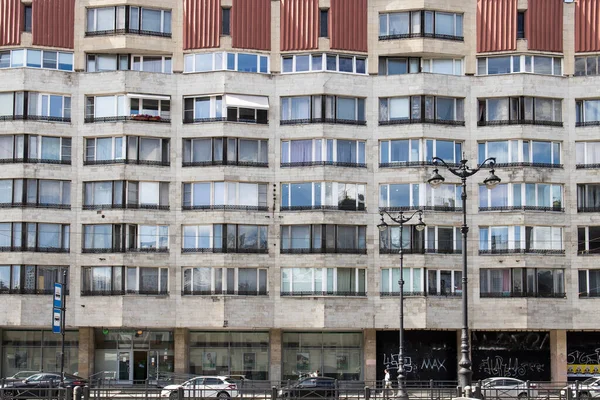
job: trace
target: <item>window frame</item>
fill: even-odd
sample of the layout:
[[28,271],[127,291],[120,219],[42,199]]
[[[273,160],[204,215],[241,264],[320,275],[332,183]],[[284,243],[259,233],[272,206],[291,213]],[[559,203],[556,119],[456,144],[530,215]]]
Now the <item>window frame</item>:
[[[221,209],[228,210],[245,210],[268,211],[268,203],[267,196],[268,184],[263,182],[215,181],[191,181],[187,182],[182,182],[182,210],[217,210]],[[243,190],[240,185],[255,185],[257,195],[256,202],[257,206],[244,205],[240,204]],[[209,204],[195,204],[194,194],[196,194],[195,185],[208,185]],[[231,189],[231,185],[235,185],[235,199],[234,204],[220,204],[216,204],[215,197],[217,195],[216,184],[223,184],[223,197],[224,203],[228,203],[231,200],[229,190]],[[189,205],[186,198],[189,192]]]
[[[543,55],[518,54],[516,55],[487,56],[477,57],[477,76],[489,76],[513,74],[519,73],[552,76],[564,76],[564,58],[560,57]],[[509,72],[493,73],[489,73],[489,59],[494,58],[506,58],[509,57]],[[535,71],[535,57],[542,58],[549,58],[551,65],[551,73],[549,74],[538,72]],[[518,70],[514,67],[518,66]]]
[[[281,276],[280,296],[288,297],[309,295],[320,296],[366,297],[368,289],[366,275],[367,271],[366,267],[328,267],[324,268],[312,267],[287,267],[282,269]],[[311,291],[298,291],[294,290],[294,269],[309,269],[311,273]],[[353,291],[338,291],[338,273],[340,269],[349,269],[354,271],[355,286]],[[289,278],[289,286],[291,290],[287,291],[284,290],[284,274],[288,274]],[[321,283],[321,290],[316,290],[319,282]],[[359,290],[362,283],[364,286],[364,292]],[[361,282],[361,270],[363,274],[362,278],[365,279]]]
[[[302,54],[283,54],[281,57],[281,74],[299,74],[321,72],[328,72],[353,75],[368,75],[368,59],[367,55],[357,55],[333,53],[304,53]],[[340,57],[345,58],[352,57],[352,72],[340,70]],[[297,71],[297,57],[309,57],[308,66],[310,67],[305,71]],[[328,57],[335,57],[335,69],[328,69]],[[321,67],[318,69],[312,69],[315,64],[314,58],[321,58]],[[285,70],[284,65],[285,61],[292,59],[291,70]],[[359,60],[364,62],[364,72],[359,72],[358,64]]]
[[[406,267],[402,268],[394,267],[382,267],[380,270],[380,296],[399,296],[400,292],[399,283],[398,286],[398,291],[395,291],[395,285],[394,276],[404,280],[403,292],[404,296],[425,296],[426,269],[422,267]],[[417,291],[415,289],[415,275],[420,275],[420,284]],[[387,282],[388,284],[386,289],[383,283],[383,275],[388,274]],[[406,276],[400,276],[401,274]]]
[[[512,96],[508,97],[478,98],[478,126],[518,125],[533,125],[563,127],[563,99],[527,96]],[[541,119],[537,116],[536,103],[538,99],[552,102],[552,120]],[[490,119],[490,110],[492,109],[489,105],[489,101],[503,101],[506,100],[506,109],[502,108],[497,109],[507,115],[508,119]],[[529,112],[531,118],[526,118]]]
[[[378,40],[382,41],[399,39],[418,38],[428,38],[460,41],[464,41],[464,13],[432,10],[423,10],[386,12],[379,13],[378,26]],[[408,24],[408,33],[390,33],[390,15],[398,15],[407,16]],[[453,35],[436,33],[437,27],[437,19],[438,15],[452,15],[454,22]],[[382,19],[385,19],[385,29],[382,28]],[[458,31],[460,26],[461,33]],[[458,21],[460,16],[460,24]]]
[[[366,168],[366,141],[353,139],[334,139],[325,137],[323,138],[292,139],[281,139],[281,167],[288,167],[314,165],[328,165],[345,167],[349,166],[353,166]],[[292,161],[291,142],[298,141],[304,141],[311,140],[311,160],[298,163]],[[342,140],[346,141],[355,142],[356,146],[356,163],[350,163],[338,161],[338,156],[337,152],[338,144],[338,140]],[[319,150],[321,156],[317,157]]]
[[[365,201],[366,183],[342,182],[327,182],[315,181],[313,182],[280,182],[281,192],[280,211],[320,210],[366,211]],[[293,191],[292,186],[296,184],[311,184],[311,205],[292,206],[293,201],[292,196]],[[354,200],[354,206],[350,205],[340,205],[340,200],[339,196],[343,187],[344,194],[348,190],[347,185],[354,186],[355,199]],[[331,185],[330,197],[327,196],[326,185]],[[283,204],[285,199],[288,199],[288,204]],[[362,195],[362,201],[360,200]]]
[[[56,274],[56,279],[62,279],[63,275],[63,271],[67,271],[67,279],[63,293],[68,296],[71,283],[69,277],[69,266],[55,265],[35,265],[13,264],[5,264],[0,266],[0,268],[9,268],[9,287],[0,289],[0,294],[13,294],[36,295],[47,295],[54,294],[54,287],[45,289],[39,287],[40,279],[40,268],[58,268],[59,270]],[[33,272],[34,278],[31,280],[26,280],[26,270],[29,268],[33,268]],[[34,288],[26,287],[27,282],[32,283]]]
[[[263,53],[235,52],[211,52],[207,53],[184,53],[184,74],[193,73],[200,73],[222,71],[230,71],[248,73],[270,74],[270,55]],[[238,60],[240,55],[248,55],[257,57],[257,67],[256,72],[245,71],[239,69]],[[207,70],[196,70],[196,55],[211,55],[211,69]],[[233,58],[233,65],[230,65],[230,58]],[[220,60],[221,66],[218,66],[218,60]],[[263,68],[263,61],[266,65],[266,68]]]
[[[51,50],[35,49],[21,48],[19,49],[4,49],[0,51],[0,55],[4,54],[4,55],[8,54],[9,61],[8,65],[4,64],[0,64],[0,69],[17,68],[26,68],[41,69],[54,70],[68,72],[74,72],[74,53],[70,52]],[[40,52],[40,57],[41,63],[39,68],[28,64],[28,52]],[[56,68],[50,68],[44,65],[44,53],[56,53]],[[16,63],[14,53],[22,51],[22,63]],[[70,64],[68,63],[61,62],[61,57],[66,57],[70,57]],[[70,68],[61,68],[61,65],[70,65]]]
[[[181,225],[182,237],[182,253],[210,252],[219,253],[236,253],[245,254],[249,253],[260,254],[268,254],[268,225],[248,224],[189,224],[187,225]],[[257,228],[256,248],[244,248],[239,246],[239,226]],[[197,247],[199,243],[199,227],[210,229],[209,243],[209,247]],[[228,240],[232,230],[235,232],[235,242],[234,247],[229,247]],[[186,247],[186,238],[192,237],[196,247]],[[185,230],[192,228],[195,232],[193,236],[186,235]]]
[[[425,123],[458,126],[465,126],[465,119],[464,108],[465,98],[459,97],[424,95],[404,96],[382,97],[378,98],[378,124],[381,126],[403,124]],[[453,100],[453,108],[454,119],[449,120],[438,118],[438,99],[449,99]],[[408,118],[390,118],[391,110],[390,108],[391,100],[406,99],[408,107],[405,111]],[[415,114],[418,110],[418,116]]]
[[[292,225],[280,225],[280,254],[322,254],[329,253],[346,254],[367,254],[366,243],[366,226],[362,225],[322,224],[296,224]],[[339,227],[348,228],[355,228],[355,248],[347,248],[338,246],[339,232]],[[308,227],[309,231],[309,248],[303,247],[292,247],[292,240],[299,240],[293,238],[293,227],[302,227]],[[286,235],[284,230],[288,230]]]
[[[268,268],[262,267],[182,267],[182,295],[203,296],[213,295],[224,296],[230,295],[237,296],[268,296],[269,292],[268,272]],[[256,270],[256,277],[257,287],[256,291],[248,291],[240,290],[239,274],[240,270]],[[194,280],[195,270],[200,268],[210,268],[210,282],[202,281],[203,285],[210,284],[210,290],[194,290]],[[233,269],[233,283],[229,282],[229,271]],[[186,272],[189,271],[190,282],[186,284]],[[265,290],[261,290],[261,285],[264,283]],[[234,290],[229,290],[231,283]],[[188,284],[191,289],[186,291]],[[261,281],[264,276],[264,282]],[[219,290],[219,283],[221,287]]]

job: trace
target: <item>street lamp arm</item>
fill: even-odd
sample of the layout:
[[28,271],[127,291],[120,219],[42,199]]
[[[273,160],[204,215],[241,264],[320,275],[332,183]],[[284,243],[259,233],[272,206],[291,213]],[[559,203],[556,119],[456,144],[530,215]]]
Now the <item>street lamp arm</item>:
[[438,157],[433,157],[433,162],[435,166],[439,162],[449,171],[454,175],[462,179],[465,179],[475,174],[483,167],[489,162],[491,168],[493,168],[496,162],[496,157],[490,157],[485,160],[475,168],[469,168],[466,164],[468,160],[461,160],[459,167],[452,167],[449,165],[442,159]]
[[400,212],[398,216],[396,217],[392,216],[388,211],[384,210],[381,213],[383,218],[383,213],[384,213],[394,222],[398,224],[403,224],[409,221],[418,214],[423,214],[422,210],[418,210],[412,213],[409,217],[405,217],[403,212]]

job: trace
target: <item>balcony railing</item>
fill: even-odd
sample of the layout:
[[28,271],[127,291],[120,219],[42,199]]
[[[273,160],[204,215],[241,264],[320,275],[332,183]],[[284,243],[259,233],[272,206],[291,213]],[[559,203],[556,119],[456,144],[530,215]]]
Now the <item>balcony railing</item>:
[[0,252],[27,252],[50,253],[67,253],[71,252],[69,248],[52,247],[30,246],[0,246]]
[[160,247],[144,248],[126,248],[119,246],[115,247],[99,248],[82,248],[82,253],[91,254],[116,253],[169,253],[169,248]]
[[81,290],[81,296],[112,296],[135,295],[143,295],[166,296],[170,295],[168,291],[156,290],[120,290],[101,290],[88,289],[84,290]]
[[233,118],[233,117],[215,117],[211,118],[196,118],[192,119],[188,118],[184,118],[183,121],[184,124],[206,123],[217,122],[234,122],[255,124],[264,125],[268,125],[269,121],[268,120],[258,119]]
[[481,292],[480,295],[481,298],[565,298],[567,293],[550,293],[528,292]]
[[346,297],[366,297],[367,295],[365,291],[286,291],[281,291],[280,294],[281,297],[290,297],[295,296],[299,297],[306,296],[323,296]]
[[353,248],[337,248],[333,249],[329,248],[289,248],[285,249],[280,249],[280,254],[367,254],[367,249]]
[[439,205],[437,206],[407,206],[385,207],[379,207],[379,211],[386,211],[391,212],[402,211],[419,210],[417,209],[430,211],[453,212],[462,211],[462,207],[454,206]]
[[161,247],[144,247],[142,248],[128,248],[125,252],[132,253],[169,253],[169,248]]
[[485,212],[488,211],[534,211],[555,212],[564,212],[564,208],[560,206],[553,207],[535,206],[496,206],[492,207],[479,207],[479,211]]
[[[587,250],[578,250],[577,255],[580,256],[593,256],[600,255],[600,249],[589,249]],[[590,238],[590,240],[596,241],[600,240],[600,238]]]
[[383,35],[379,35],[379,40],[382,41],[401,39],[422,38],[429,38],[446,40],[459,41],[465,41],[463,36],[450,35],[444,34],[428,33],[424,33],[418,32],[416,33],[395,34]]
[[325,205],[321,206],[281,206],[280,209],[282,211],[296,211],[319,210],[329,210],[350,211],[366,211],[366,207],[362,206],[352,205],[340,205],[328,206]]
[[[426,296],[426,292],[420,291],[404,291],[404,296],[407,297],[411,297]],[[381,291],[380,293],[380,297],[399,297],[400,295],[400,291],[391,291],[393,292],[387,291]]]
[[71,160],[60,160],[48,159],[26,158],[10,158],[6,159],[0,159],[0,164],[10,164],[31,163],[35,164],[40,163],[50,164],[63,165],[71,165]]
[[241,290],[227,291],[229,290],[214,291],[208,290],[202,291],[182,290],[181,295],[184,296],[267,296],[269,295],[268,291],[259,291]]
[[[403,251],[404,254],[462,254],[462,249],[440,248],[426,248],[428,249],[420,248],[404,248]],[[380,254],[400,254],[400,248],[380,248],[379,251]]]
[[116,159],[112,160],[84,160],[84,166],[105,165],[123,164],[124,165],[133,165],[156,166],[170,166],[170,161],[141,160]]
[[71,117],[61,117],[49,116],[27,115],[4,115],[0,117],[0,121],[11,121],[22,120],[37,121],[54,122],[58,122],[71,123]]
[[600,168],[600,163],[592,163],[588,164],[576,164],[576,169],[596,169]]
[[326,161],[306,161],[304,162],[296,162],[282,163],[279,165],[283,168],[294,167],[319,166],[332,166],[338,167],[361,168],[367,168],[367,165],[364,163],[340,162]]
[[[511,162],[509,163],[498,163],[494,164],[494,168],[506,168],[517,167],[521,168],[521,167],[544,168],[550,168],[561,169],[564,167],[563,164],[551,163],[524,162]],[[482,168],[490,168],[490,165],[486,163]]]
[[600,292],[596,291],[594,292],[580,292],[579,295],[580,298],[600,298]]
[[[0,288],[0,294],[10,294],[33,295],[53,295],[55,292],[54,288],[39,289],[21,288],[13,288],[9,289],[4,287],[5,288]],[[69,290],[67,289],[62,292],[66,295],[69,295]]]
[[399,119],[385,120],[380,120],[379,123],[380,126],[398,125],[415,124],[432,124],[454,126],[465,126],[465,121],[455,120],[434,119],[426,118],[403,118]]
[[166,205],[144,204],[93,204],[91,205],[87,204],[82,207],[83,210],[99,210],[122,209],[131,209],[138,210],[140,209],[145,210],[155,210],[166,211],[170,210],[170,206]]
[[478,121],[478,126],[493,126],[516,125],[531,125],[544,126],[563,127],[563,121],[547,121],[541,120],[519,119],[515,120],[502,120],[482,121]]
[[600,121],[586,121],[584,122],[576,122],[576,127],[583,127],[596,126],[600,126]]
[[84,121],[85,123],[108,122],[118,122],[135,121],[139,121],[157,123],[170,123],[171,119],[158,116],[140,115],[134,115],[132,116],[122,116],[100,117],[85,117]]
[[268,168],[268,162],[242,161],[229,161],[215,160],[213,161],[201,161],[183,162],[182,165],[184,167],[194,167],[217,166],[234,166],[251,167],[255,167]]
[[551,255],[564,255],[566,250],[542,249],[489,249],[487,250],[483,249],[479,249],[479,255],[502,254],[507,254],[505,255],[514,254],[528,254]]
[[72,205],[45,203],[0,203],[0,208],[40,208],[55,209],[70,210]]
[[217,248],[182,248],[182,253],[215,253],[248,254],[268,254],[268,248],[261,248],[263,249],[255,248],[239,249]]
[[132,34],[146,36],[154,36],[167,38],[171,38],[173,34],[166,32],[160,32],[145,30],[136,29],[128,28],[123,29],[115,29],[96,31],[86,31],[85,34],[86,37],[104,36],[120,35],[127,34]]
[[600,212],[600,206],[582,207],[578,206],[577,208],[577,212],[587,213],[588,212]]
[[355,125],[364,126],[367,124],[366,120],[354,120],[331,118],[310,118],[306,119],[299,119],[281,120],[279,125],[289,125],[312,124],[319,124],[323,123],[328,124],[332,124]]
[[[406,168],[417,167],[432,166],[434,165],[432,161],[403,161],[401,162],[397,162],[379,163],[379,168]],[[448,163],[446,164],[452,167],[456,167],[460,165],[459,163]]]
[[255,206],[233,205],[184,205],[181,210],[223,210],[228,211],[226,210],[249,211],[268,211],[268,206]]

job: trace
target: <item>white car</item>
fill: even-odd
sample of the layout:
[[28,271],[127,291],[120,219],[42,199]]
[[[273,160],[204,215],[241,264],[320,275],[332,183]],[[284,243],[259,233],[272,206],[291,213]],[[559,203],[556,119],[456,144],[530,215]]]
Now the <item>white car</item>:
[[527,383],[518,379],[506,377],[496,377],[494,378],[488,378],[483,380],[481,384],[481,392],[485,399],[513,399],[538,398],[537,385],[530,382],[529,389],[527,387]]
[[179,385],[169,385],[163,388],[161,392],[161,397],[168,397],[173,399],[177,399],[179,387],[183,389],[183,396],[189,398],[213,398],[228,399],[234,397],[238,397],[237,385],[231,381],[228,377],[222,376],[202,376],[193,378]]
[[567,396],[567,391],[571,390],[572,399],[587,400],[591,398],[596,398],[600,397],[600,376],[589,378],[579,384],[578,389],[576,384],[571,384],[561,390],[561,396]]

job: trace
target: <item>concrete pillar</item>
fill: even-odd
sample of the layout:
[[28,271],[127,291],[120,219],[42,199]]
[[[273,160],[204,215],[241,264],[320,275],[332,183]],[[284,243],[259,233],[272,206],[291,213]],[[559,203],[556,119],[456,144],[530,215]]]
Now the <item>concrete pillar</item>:
[[174,334],[174,373],[187,374],[189,371],[189,330],[186,328],[176,328]]
[[551,376],[552,382],[567,382],[567,334],[566,330],[550,330],[550,345],[551,367]]
[[376,329],[366,329],[363,331],[364,351],[364,378],[365,382],[372,382],[377,379],[376,374],[377,364],[376,341]]
[[94,367],[95,359],[95,346],[94,327],[79,327],[79,337],[78,341],[79,345],[78,350],[78,375],[86,378],[95,373]]
[[269,333],[270,339],[269,337],[270,347],[269,380],[274,381],[282,381],[282,329],[271,329]]

